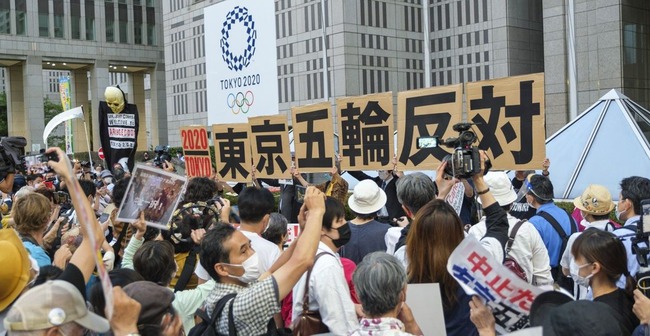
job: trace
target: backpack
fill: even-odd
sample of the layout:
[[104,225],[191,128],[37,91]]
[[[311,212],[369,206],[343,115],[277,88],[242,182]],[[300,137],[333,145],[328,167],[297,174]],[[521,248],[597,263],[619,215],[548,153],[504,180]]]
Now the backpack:
[[[188,336],[219,336],[216,326],[217,326],[218,319],[229,300],[228,323],[229,332],[227,336],[238,336],[234,322],[234,318],[232,308],[237,293],[230,293],[219,299],[215,305],[213,312],[213,316],[210,319],[205,310],[200,308],[196,311],[195,315],[201,319],[201,322],[195,325],[188,334]],[[291,336],[292,334],[290,329],[285,328],[277,329],[274,318],[272,316],[267,325],[267,332],[263,335],[274,336]]]
[[569,217],[570,223],[570,231],[571,231],[569,235],[566,234],[561,226],[556,219],[545,211],[541,211],[536,214],[548,221],[560,237],[562,242],[557,264],[554,271],[553,267],[551,270],[554,277],[559,286],[565,289],[570,292],[572,292],[574,287],[574,282],[572,278],[563,275],[561,269],[560,262],[566,248],[569,238],[569,236],[577,232],[577,226],[572,216],[567,213],[565,214]]
[[[176,245],[184,243],[194,244],[190,236],[192,226],[192,222],[198,223],[198,228],[202,228],[207,229],[219,222],[220,210],[215,206],[214,202],[206,202],[201,201],[192,203],[186,203],[174,212],[170,221],[170,239]],[[174,293],[185,289],[191,278],[197,262],[197,256],[199,252],[199,246],[193,245],[189,252],[182,269],[180,271],[178,279],[174,287]]]
[[523,269],[515,259],[509,256],[510,252],[518,231],[521,226],[527,219],[523,219],[518,221],[512,229],[505,247],[505,257],[503,263],[504,267],[505,266],[509,269],[516,275],[524,281],[528,282],[526,273]]

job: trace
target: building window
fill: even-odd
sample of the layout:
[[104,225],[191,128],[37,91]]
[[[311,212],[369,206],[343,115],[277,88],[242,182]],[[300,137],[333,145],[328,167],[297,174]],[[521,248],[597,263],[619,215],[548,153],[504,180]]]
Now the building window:
[[156,45],[156,38],[155,33],[156,35],[155,24],[155,9],[151,6],[153,6],[152,2],[150,7],[150,1],[153,2],[153,0],[147,0],[146,16],[147,20],[147,45]]
[[49,37],[49,15],[48,0],[38,0],[38,13],[39,35],[41,37]]
[[95,15],[94,0],[85,0],[85,19],[86,39],[91,41],[95,40]]
[[26,0],[15,0],[16,12],[16,34],[19,35],[25,35],[26,33]]
[[63,1],[53,1],[54,17],[54,37],[59,38],[63,38],[65,33],[64,28],[64,10],[63,5],[64,7]]
[[106,41],[109,42],[114,42],[115,40],[115,31],[114,33],[115,27],[114,28],[115,18],[114,7],[113,3],[107,2],[105,4],[106,33]]
[[119,22],[119,42],[122,43],[128,43],[128,22],[127,5],[125,4],[120,3],[118,6]]
[[80,0],[70,0],[70,4],[71,26],[71,39],[81,39],[81,35],[80,26],[81,25]]
[[10,34],[11,32],[10,6],[9,2],[5,1],[0,1],[0,34]]
[[143,44],[142,33],[143,35],[143,23],[142,6],[138,5],[135,5],[135,1],[134,3],[134,24],[133,22],[134,30],[134,43],[137,44]]

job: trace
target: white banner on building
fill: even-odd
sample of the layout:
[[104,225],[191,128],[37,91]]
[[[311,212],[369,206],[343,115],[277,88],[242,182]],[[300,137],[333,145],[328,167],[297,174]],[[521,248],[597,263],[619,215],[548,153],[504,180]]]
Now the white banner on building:
[[208,124],[241,123],[247,122],[249,117],[274,114],[278,114],[278,99],[275,12],[274,1],[266,0],[227,0],[204,9],[207,89],[208,99]]

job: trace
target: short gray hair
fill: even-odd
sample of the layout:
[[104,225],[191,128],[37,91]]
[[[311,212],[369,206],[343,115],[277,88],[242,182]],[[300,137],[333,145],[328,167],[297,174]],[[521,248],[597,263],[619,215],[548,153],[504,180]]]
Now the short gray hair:
[[396,183],[396,191],[398,200],[401,204],[409,209],[413,214],[417,213],[419,209],[435,198],[437,193],[437,189],[431,178],[425,174],[420,172],[415,172],[399,178]]
[[407,277],[406,272],[402,264],[392,255],[382,252],[375,252],[365,256],[354,272],[353,277],[353,281],[357,295],[362,305],[364,312],[370,317],[380,317],[389,312],[395,309],[400,302],[400,293],[407,284]]

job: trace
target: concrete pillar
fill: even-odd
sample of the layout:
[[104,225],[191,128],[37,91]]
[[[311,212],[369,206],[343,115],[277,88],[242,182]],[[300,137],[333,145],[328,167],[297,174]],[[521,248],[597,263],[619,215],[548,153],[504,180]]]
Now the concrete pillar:
[[156,63],[155,67],[151,72],[150,80],[151,86],[151,123],[152,127],[151,132],[152,145],[155,147],[157,145],[165,145],[169,144],[168,133],[166,98],[165,68],[164,63]]
[[102,60],[96,60],[91,70],[90,82],[91,94],[90,100],[92,101],[89,112],[91,113],[92,125],[92,143],[93,151],[97,151],[101,146],[101,142],[99,136],[99,124],[98,120],[99,106],[99,102],[105,100],[104,93],[107,86],[109,86],[110,81],[109,72],[109,66],[108,61]]
[[91,119],[92,112],[91,109],[90,100],[88,96],[88,81],[87,70],[84,69],[80,70],[75,70],[71,71],[71,106],[72,108],[83,105],[84,113],[84,117],[89,134],[86,133],[86,129],[84,127],[84,121],[80,119],[73,119],[72,123],[73,131],[73,147],[76,153],[86,153],[88,150],[87,137],[92,137],[92,133],[90,133]]
[[44,129],[44,114],[43,103],[44,99],[43,84],[43,78],[42,57],[38,56],[27,56],[23,69],[23,84],[22,88],[24,97],[25,125],[27,144],[27,148],[32,148],[32,144],[40,144],[42,149],[45,145],[42,138]]
[[[21,62],[19,64],[12,66],[6,68],[7,77],[7,86],[6,90],[7,94],[7,108],[8,114],[7,118],[8,124],[8,135],[13,136],[19,135],[26,136],[25,115],[25,110],[23,90],[23,66]],[[31,150],[31,148],[26,148],[27,152]]]
[[138,109],[139,121],[139,131],[137,141],[137,151],[142,151],[147,150],[147,132],[150,130],[146,127],[147,123],[147,118],[145,104],[144,79],[144,73],[137,72],[135,73],[130,73],[128,82],[129,84],[129,103],[136,105]]

